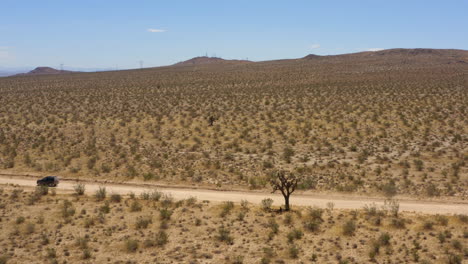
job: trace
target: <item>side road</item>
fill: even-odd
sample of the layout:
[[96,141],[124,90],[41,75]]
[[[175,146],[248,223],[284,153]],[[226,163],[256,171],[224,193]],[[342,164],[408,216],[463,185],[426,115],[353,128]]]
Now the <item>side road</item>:
[[[204,189],[186,188],[179,187],[175,188],[169,187],[153,187],[143,184],[139,184],[131,183],[127,184],[113,183],[99,183],[93,182],[81,181],[79,182],[85,184],[87,194],[92,194],[101,187],[105,187],[108,193],[116,193],[124,195],[131,193],[138,194],[156,189],[164,193],[169,194],[176,199],[185,199],[191,197],[195,197],[199,200],[207,200],[215,202],[231,201],[238,202],[242,200],[246,200],[251,203],[259,204],[264,198],[270,198],[274,200],[274,205],[281,205],[284,201],[281,195],[277,194],[242,191],[224,191]],[[374,203],[378,206],[384,205],[383,199],[360,197],[341,197],[330,195],[320,195],[316,196],[310,195],[292,194],[291,201],[292,206],[296,205],[303,206],[316,206],[325,208],[328,202],[334,202],[334,208],[341,209],[360,209],[367,205]],[[458,202],[438,202],[418,200],[399,200],[400,204],[400,211],[415,212],[430,214],[468,214],[468,203]],[[36,179],[31,177],[27,177],[0,175],[0,184],[13,184],[26,187],[32,187],[36,186]],[[72,192],[77,181],[62,180],[57,188],[57,192]]]

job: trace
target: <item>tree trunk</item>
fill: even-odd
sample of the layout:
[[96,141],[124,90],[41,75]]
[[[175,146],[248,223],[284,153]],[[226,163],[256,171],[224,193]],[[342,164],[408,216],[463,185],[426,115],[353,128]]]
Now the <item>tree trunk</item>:
[[289,195],[284,195],[285,203],[285,211],[289,211],[290,210],[289,199]]

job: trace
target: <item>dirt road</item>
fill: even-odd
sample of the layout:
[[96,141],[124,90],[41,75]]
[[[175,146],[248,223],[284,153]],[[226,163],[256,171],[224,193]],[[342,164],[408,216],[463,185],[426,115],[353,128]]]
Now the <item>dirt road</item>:
[[[230,201],[239,202],[242,200],[246,200],[251,203],[258,204],[265,198],[272,198],[274,201],[274,205],[281,205],[284,201],[281,195],[276,194],[241,191],[222,191],[201,189],[158,187],[157,190],[170,195],[176,199],[185,199],[191,197],[195,197],[199,200],[207,200],[215,202]],[[334,208],[341,209],[359,209],[374,202],[378,206],[383,205],[383,199],[360,197],[344,197],[329,195],[302,195],[298,194],[291,196],[291,204],[303,206],[317,206],[325,208],[328,202],[334,202]],[[430,214],[468,214],[468,202],[435,202],[415,200],[400,200],[400,211],[416,212]],[[154,190],[157,188],[132,183],[126,184],[85,182],[81,181],[85,185],[87,194],[93,194],[100,186],[105,187],[108,193],[128,194],[132,192],[137,195],[143,192]],[[21,186],[30,187],[36,186],[36,179],[23,177],[0,175],[0,184],[16,184]],[[62,180],[57,188],[57,192],[72,192],[76,181]]]

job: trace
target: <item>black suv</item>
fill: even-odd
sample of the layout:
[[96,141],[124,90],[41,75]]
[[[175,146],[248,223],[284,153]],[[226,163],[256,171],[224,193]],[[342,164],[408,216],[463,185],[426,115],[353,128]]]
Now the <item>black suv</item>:
[[59,181],[58,177],[54,176],[48,176],[36,181],[38,186],[43,186],[56,187],[58,185]]

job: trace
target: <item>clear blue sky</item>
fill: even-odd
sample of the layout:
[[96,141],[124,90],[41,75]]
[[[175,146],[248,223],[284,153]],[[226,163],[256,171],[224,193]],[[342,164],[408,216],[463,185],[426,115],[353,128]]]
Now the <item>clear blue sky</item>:
[[301,57],[311,53],[324,55],[355,52],[371,49],[403,47],[446,48],[468,49],[468,1],[433,0],[372,0],[274,1],[237,0],[233,1],[177,1],[63,0],[0,0],[0,66],[6,67],[23,66],[49,66],[56,67],[63,62],[65,66],[86,67],[105,67],[134,68],[139,66],[138,61],[143,60],[145,67],[170,64],[206,53],[232,59],[264,60]]

